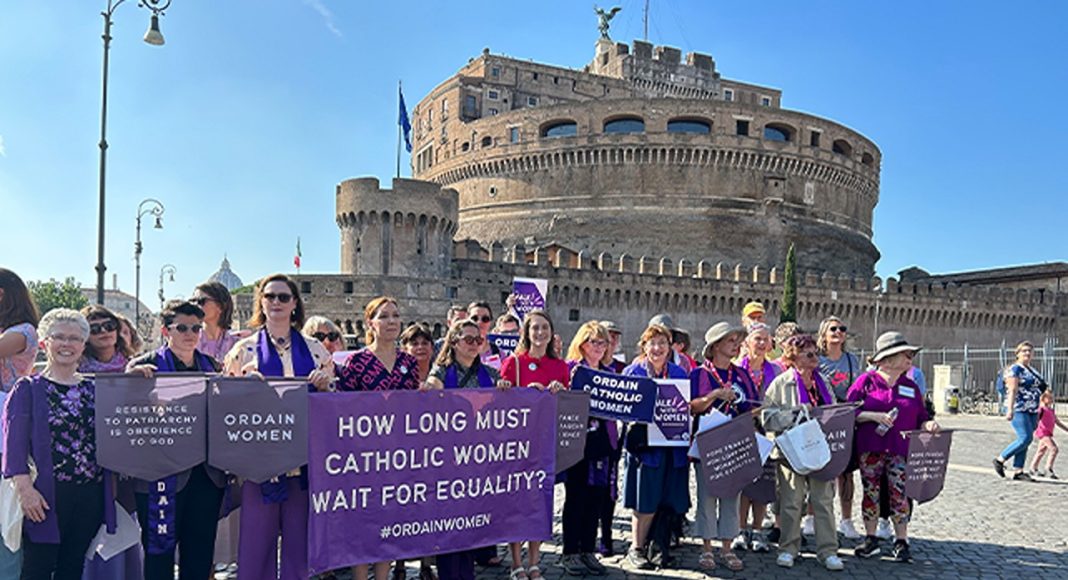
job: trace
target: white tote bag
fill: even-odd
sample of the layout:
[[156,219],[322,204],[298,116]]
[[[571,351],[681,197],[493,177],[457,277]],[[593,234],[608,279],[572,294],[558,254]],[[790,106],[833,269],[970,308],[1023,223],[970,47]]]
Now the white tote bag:
[[823,431],[820,426],[818,421],[812,420],[807,410],[803,407],[797,417],[793,426],[775,438],[775,442],[793,470],[800,475],[805,475],[820,470],[829,463],[831,456],[830,449]]

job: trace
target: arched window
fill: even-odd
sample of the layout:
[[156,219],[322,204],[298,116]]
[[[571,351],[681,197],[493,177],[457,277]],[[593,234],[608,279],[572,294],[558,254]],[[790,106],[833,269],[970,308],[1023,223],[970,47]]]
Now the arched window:
[[490,147],[493,145],[493,138],[490,136],[486,136],[481,140],[481,145],[483,148]]
[[574,136],[577,132],[577,126],[576,122],[569,120],[552,122],[544,126],[541,131],[541,136],[549,138],[557,137]]
[[607,134],[612,133],[642,133],[645,129],[644,122],[641,118],[633,117],[625,117],[606,121],[603,126],[603,132]]
[[469,142],[463,142],[461,146],[461,151],[465,152],[469,150],[470,146]]
[[789,142],[793,141],[795,132],[793,128],[785,124],[771,123],[764,126],[764,139],[770,141]]
[[874,158],[870,153],[866,152],[862,156],[861,161],[864,165],[869,166],[874,166]]
[[699,119],[672,119],[667,124],[667,131],[670,133],[680,133],[709,134],[711,131],[711,122]]
[[832,150],[834,153],[849,157],[851,157],[853,152],[853,147],[848,143],[850,142],[840,139],[833,141]]

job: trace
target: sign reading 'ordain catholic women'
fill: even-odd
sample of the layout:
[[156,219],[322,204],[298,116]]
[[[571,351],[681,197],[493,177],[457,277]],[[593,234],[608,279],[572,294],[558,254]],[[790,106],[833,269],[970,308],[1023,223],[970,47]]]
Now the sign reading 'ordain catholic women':
[[317,393],[309,396],[309,415],[315,418],[309,428],[309,567],[312,574],[362,563],[412,558],[513,541],[550,539],[557,412],[554,395],[533,389],[489,390],[445,390],[431,393],[400,391],[352,393]]
[[205,461],[207,448],[206,376],[197,374],[177,375],[158,374],[152,378],[135,375],[98,374],[95,379],[97,463],[115,472],[149,481],[155,481],[191,468]]
[[571,389],[589,392],[591,398],[590,415],[598,418],[631,422],[652,423],[655,406],[659,391],[659,387],[653,379],[618,375],[594,370],[584,366],[577,366],[571,380]]

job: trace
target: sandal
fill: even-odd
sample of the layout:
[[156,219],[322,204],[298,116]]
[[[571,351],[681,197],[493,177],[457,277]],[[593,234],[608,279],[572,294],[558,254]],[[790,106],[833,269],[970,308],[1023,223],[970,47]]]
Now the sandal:
[[727,552],[720,555],[728,569],[735,572],[741,571],[745,568],[743,562],[732,552]]
[[530,580],[527,571],[521,566],[511,570],[510,576],[510,580]]
[[529,580],[541,580],[543,577],[541,573],[538,565],[533,565],[526,568],[529,576]]
[[709,551],[704,551],[701,555],[698,562],[700,567],[705,570],[711,570],[715,569],[716,565],[715,558],[713,552]]

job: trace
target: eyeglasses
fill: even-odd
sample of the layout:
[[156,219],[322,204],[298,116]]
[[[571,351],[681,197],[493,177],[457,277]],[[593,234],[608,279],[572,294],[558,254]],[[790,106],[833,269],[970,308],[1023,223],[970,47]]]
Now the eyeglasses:
[[480,336],[472,336],[468,335],[460,338],[457,342],[462,341],[466,344],[470,346],[481,346],[486,340]]
[[201,297],[196,297],[189,300],[190,303],[195,304],[199,306],[202,306],[208,302],[216,302],[214,299],[206,296],[199,296]]
[[815,352],[810,351],[802,353],[804,357],[810,359],[814,359],[818,357],[818,354]]
[[332,342],[339,340],[341,338],[341,334],[337,332],[329,332],[325,333],[321,332],[315,332],[312,336],[321,342],[328,340]]
[[275,294],[273,293],[264,293],[262,298],[268,301],[277,301],[284,304],[289,302],[293,299],[293,295],[288,293]]
[[168,327],[172,332],[183,333],[191,332],[197,335],[202,330],[203,326],[202,324],[195,324],[191,325],[181,324],[169,325]]
[[831,332],[837,332],[839,331],[843,333],[846,333],[848,329],[847,326],[843,325],[838,325],[840,326],[832,326],[827,329]]
[[478,323],[478,322],[485,323],[491,322],[493,319],[489,316],[484,316],[478,317],[480,316],[471,316],[470,319],[472,321]]
[[100,323],[90,323],[90,334],[96,335],[115,331],[118,329],[118,325],[115,321],[110,320]]
[[46,339],[57,342],[61,342],[74,343],[85,342],[83,337],[79,336],[55,335],[49,335]]
[[595,347],[603,347],[608,345],[607,341],[600,339],[591,339],[586,342]]

